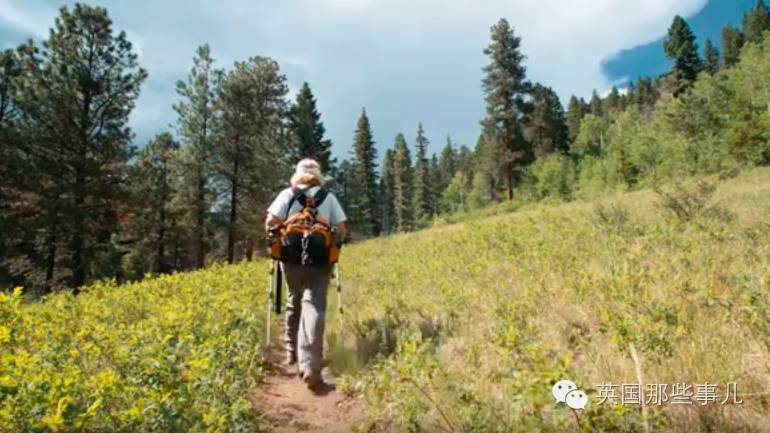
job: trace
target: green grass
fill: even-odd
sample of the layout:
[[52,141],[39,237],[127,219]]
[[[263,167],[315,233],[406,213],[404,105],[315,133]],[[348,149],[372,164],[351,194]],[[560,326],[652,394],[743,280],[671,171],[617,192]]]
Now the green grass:
[[[686,220],[677,219],[651,190],[620,194],[594,202],[507,204],[443,219],[431,229],[362,242],[345,248],[342,257],[344,316],[337,315],[333,287],[329,295],[327,346],[342,391],[363,395],[374,431],[415,432],[577,432],[574,414],[553,404],[549,389],[553,381],[569,377],[593,397],[580,419],[584,431],[635,432],[656,432],[768,432],[770,344],[770,168],[749,170],[730,180],[709,179],[718,187],[712,196],[690,186],[666,189],[675,202],[700,203]],[[121,286],[106,282],[86,288],[80,296],[57,294],[37,303],[22,304],[20,296],[0,295],[0,431],[199,431],[214,432],[259,431],[262,427],[246,400],[261,376],[262,360],[258,345],[264,328],[265,262],[257,262],[151,279]],[[645,416],[639,407],[597,404],[596,384],[651,383],[738,383],[745,402],[739,406],[650,407]]]
[[[683,222],[661,204],[661,197],[651,191],[638,191],[593,202],[529,205],[505,214],[486,209],[477,217],[467,214],[428,230],[364,242],[344,250],[341,264],[345,286],[345,350],[331,328],[332,357],[350,372],[342,382],[345,389],[362,391],[370,405],[372,421],[391,426],[396,431],[576,431],[574,415],[551,401],[550,382],[564,377],[573,379],[594,398],[598,383],[640,383],[629,348],[637,348],[643,383],[738,383],[740,392],[753,394],[740,406],[651,406],[647,414],[652,431],[767,431],[770,353],[770,169],[754,169],[728,181],[708,180],[718,186],[713,196],[702,196],[707,205]],[[590,431],[645,431],[641,408],[590,403],[580,422]],[[686,186],[677,194],[698,194]]]

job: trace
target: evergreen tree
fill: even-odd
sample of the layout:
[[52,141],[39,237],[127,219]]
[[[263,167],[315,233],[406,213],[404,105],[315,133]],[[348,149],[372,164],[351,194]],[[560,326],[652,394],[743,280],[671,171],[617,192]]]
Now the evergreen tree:
[[722,61],[724,66],[728,68],[731,67],[737,63],[739,59],[741,50],[745,42],[745,36],[740,30],[727,23],[722,29],[721,33],[722,45]]
[[16,232],[22,231],[23,225],[18,221],[12,204],[15,200],[16,192],[27,189],[22,184],[25,171],[20,170],[22,162],[19,153],[19,147],[21,143],[18,128],[18,111],[14,100],[17,96],[22,71],[16,53],[12,50],[0,51],[0,178],[3,184],[0,188],[0,286],[17,286],[24,282],[22,279],[11,279],[11,270],[8,262],[19,253],[14,251],[12,246]]
[[706,39],[704,46],[704,60],[703,67],[705,71],[712,75],[718,71],[720,67],[720,54],[716,47],[712,43],[709,39]]
[[432,190],[429,177],[430,173],[429,161],[427,158],[427,147],[429,143],[428,139],[425,137],[422,123],[419,122],[415,144],[416,149],[414,173],[413,177],[414,181],[413,193],[414,203],[414,220],[419,221],[428,218],[432,215]]
[[605,116],[610,116],[614,114],[623,109],[621,96],[617,87],[613,86],[611,89],[604,102],[604,106],[603,107]]
[[638,78],[636,85],[635,98],[634,102],[641,111],[646,112],[650,112],[657,102],[658,96],[652,80],[647,76],[646,78]]
[[535,157],[539,158],[556,151],[564,151],[568,150],[569,131],[566,123],[564,110],[557,95],[551,88],[536,84],[532,87],[530,107],[526,120],[525,133],[526,138],[531,144]]
[[209,211],[212,207],[214,196],[210,179],[213,169],[214,142],[216,135],[216,124],[219,113],[214,104],[223,76],[223,72],[214,68],[214,62],[208,45],[203,45],[197,49],[192,68],[186,81],[177,81],[176,90],[182,100],[174,106],[178,116],[178,126],[183,147],[183,169],[185,202],[191,223],[195,246],[195,266],[200,269],[205,265],[209,230]]
[[294,159],[298,161],[303,158],[312,158],[318,161],[324,173],[328,172],[333,162],[331,158],[331,140],[324,139],[325,129],[316,106],[316,100],[307,82],[305,82],[296,97],[296,101],[289,113],[289,124],[296,142],[296,148],[294,152]]
[[336,169],[332,171],[333,175],[332,182],[333,186],[332,190],[343,208],[347,210],[350,206],[350,195],[352,194],[351,187],[351,180],[353,177],[353,167],[351,162],[347,159],[342,161]]
[[690,87],[697,77],[698,73],[702,70],[702,66],[696,42],[696,38],[687,22],[682,17],[677,15],[674,19],[669,29],[663,46],[665,56],[675,62],[671,72],[672,86],[672,94],[676,97]]
[[600,117],[604,115],[604,103],[595,88],[592,93],[592,96],[589,102],[588,107],[588,113],[589,113],[595,116]]
[[[235,262],[235,246],[238,238],[246,239],[247,246],[253,244],[259,234],[259,221],[244,219],[238,212],[244,203],[263,204],[268,202],[273,191],[280,186],[279,180],[283,173],[280,162],[283,156],[281,141],[275,139],[286,109],[285,96],[288,91],[284,76],[280,73],[278,65],[274,60],[262,57],[255,57],[243,62],[236,62],[233,70],[227,74],[218,89],[216,107],[219,112],[220,134],[215,141],[215,161],[216,173],[228,192],[223,200],[228,203],[226,210],[228,214],[226,259],[230,264]],[[258,209],[253,209],[244,216],[256,215]]]
[[570,99],[565,117],[565,121],[568,129],[568,137],[570,142],[573,142],[579,131],[582,119],[586,113],[586,108],[584,103],[575,96],[573,95]]
[[413,226],[413,194],[414,176],[410,153],[404,135],[400,133],[395,140],[395,144],[393,162],[393,200],[395,220],[395,230],[402,231],[410,230]]
[[744,14],[742,18],[742,29],[745,34],[746,42],[761,44],[764,38],[764,34],[770,27],[770,11],[763,0],[757,0],[755,6]]
[[51,277],[60,252],[68,257],[63,261],[69,270],[67,282],[78,293],[78,288],[93,278],[101,277],[99,262],[117,260],[110,241],[118,232],[118,212],[124,196],[127,162],[133,153],[129,142],[133,134],[127,125],[141,86],[147,75],[138,65],[136,55],[124,32],[115,34],[110,18],[104,8],[76,4],[71,10],[63,6],[47,39],[40,50],[30,45],[23,49],[24,77],[17,108],[24,113],[24,126],[34,144],[25,148],[26,155],[40,171],[35,173],[37,180],[31,194],[42,196],[38,229],[45,234],[41,254],[46,257],[46,278]]
[[[499,165],[506,188],[508,200],[512,200],[514,184],[518,181],[524,166],[530,159],[530,150],[523,136],[523,119],[525,108],[525,96],[528,89],[523,63],[524,57],[520,50],[521,38],[515,35],[507,20],[503,18],[491,28],[491,43],[483,52],[490,58],[490,63],[483,69],[485,74],[482,84],[485,95],[487,116],[483,122],[484,130],[499,144],[488,148],[496,152],[486,152],[485,157],[492,159],[485,165],[489,168]],[[492,177],[496,178],[501,175],[488,173]]]
[[441,185],[443,181],[443,177],[440,166],[438,155],[433,153],[430,159],[429,180],[431,196],[431,215],[436,215],[441,211],[440,206],[441,195],[443,188]]
[[465,173],[469,183],[469,185],[474,174],[476,163],[473,151],[466,146],[462,145],[457,153],[456,171],[461,171]]
[[394,232],[396,219],[394,205],[394,171],[395,151],[392,149],[387,149],[385,154],[380,181],[380,202],[382,210],[382,214],[381,218],[382,224],[382,232],[387,233]]
[[458,162],[458,156],[450,137],[447,135],[447,141],[445,146],[441,152],[438,163],[438,168],[440,175],[437,187],[440,191],[446,188],[457,170]]
[[174,270],[177,263],[169,254],[178,248],[179,242],[178,232],[180,215],[172,205],[175,189],[173,167],[178,149],[178,145],[169,132],[158,135],[139,151],[136,164],[130,169],[129,184],[132,199],[131,204],[132,224],[126,229],[133,244],[128,260],[131,274],[136,277],[140,277],[147,272],[166,273]]
[[380,232],[380,225],[377,199],[378,195],[377,187],[378,183],[376,170],[377,166],[377,152],[373,138],[370,122],[364,108],[358,122],[352,151],[351,174],[348,201],[351,216],[350,220],[354,228],[364,235],[377,236]]
[[[16,98],[19,85],[18,81],[21,77],[22,71],[19,59],[14,51],[10,50],[0,51],[0,136],[7,137],[14,125],[18,112],[14,99]],[[3,141],[0,151],[6,152],[11,150],[10,142]]]
[[625,93],[622,97],[622,103],[624,111],[630,106],[635,105],[636,98],[637,92],[636,85],[633,81],[629,81],[627,85]]

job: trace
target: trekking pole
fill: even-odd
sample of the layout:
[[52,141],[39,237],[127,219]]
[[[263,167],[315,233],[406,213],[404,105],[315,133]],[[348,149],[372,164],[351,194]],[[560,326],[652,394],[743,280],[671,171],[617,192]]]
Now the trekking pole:
[[273,273],[274,275],[276,261],[271,259],[270,265],[268,271],[268,278],[267,305],[267,318],[265,328],[265,334],[264,345],[265,351],[269,347],[271,335],[270,329],[271,325],[271,319],[273,292]]
[[277,263],[276,278],[275,304],[275,311],[276,315],[281,315],[282,297],[283,273],[283,269],[280,263]]
[[339,264],[337,261],[334,266],[335,274],[336,286],[338,310],[340,326],[340,334],[342,333],[343,327],[343,308],[341,291],[342,289],[340,273]]

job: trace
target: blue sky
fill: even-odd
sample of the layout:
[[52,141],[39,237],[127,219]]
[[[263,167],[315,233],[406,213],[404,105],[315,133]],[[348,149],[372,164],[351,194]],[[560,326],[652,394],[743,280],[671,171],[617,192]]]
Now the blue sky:
[[[186,77],[196,47],[208,41],[220,67],[229,68],[233,62],[255,55],[271,56],[279,62],[293,92],[307,80],[315,93],[337,157],[348,156],[357,119],[363,107],[367,109],[381,153],[402,131],[412,143],[419,120],[424,124],[434,152],[440,150],[448,133],[458,143],[474,146],[484,108],[480,82],[485,59],[481,51],[489,41],[489,26],[505,16],[522,38],[529,78],[553,87],[565,101],[571,93],[588,97],[594,88],[603,91],[627,77],[658,73],[667,68],[658,46],[675,13],[692,20],[696,31],[714,38],[725,21],[737,22],[741,12],[755,0],[343,0],[98,0],[90,3],[107,7],[117,29],[126,30],[150,75],[131,120],[138,145],[174,124],[175,81]],[[0,0],[0,47],[12,47],[29,37],[44,38],[60,6],[73,3],[59,0]]]
[[[623,50],[606,59],[602,63],[602,71],[612,83],[621,83],[639,76],[654,76],[669,69],[672,64],[662,54],[663,35],[657,41]],[[755,5],[756,0],[711,0],[702,10],[693,16],[687,18],[690,25],[698,38],[698,43],[701,50],[706,39],[710,39],[716,46],[720,48],[720,35],[722,27],[728,22],[739,28],[742,14]]]

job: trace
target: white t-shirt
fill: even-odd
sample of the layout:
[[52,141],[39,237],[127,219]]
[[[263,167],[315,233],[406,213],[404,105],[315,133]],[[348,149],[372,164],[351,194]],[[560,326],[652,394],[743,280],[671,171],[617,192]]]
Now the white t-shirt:
[[[329,192],[321,205],[316,208],[318,217],[327,221],[333,226],[346,221],[347,217],[339,202],[333,193]],[[267,212],[284,220],[289,216],[301,210],[302,206],[297,199],[293,203],[291,209],[287,209],[291,200],[294,196],[295,192],[292,188],[287,188],[280,193],[273,202]],[[305,194],[312,198],[321,188],[316,186],[309,189]]]

